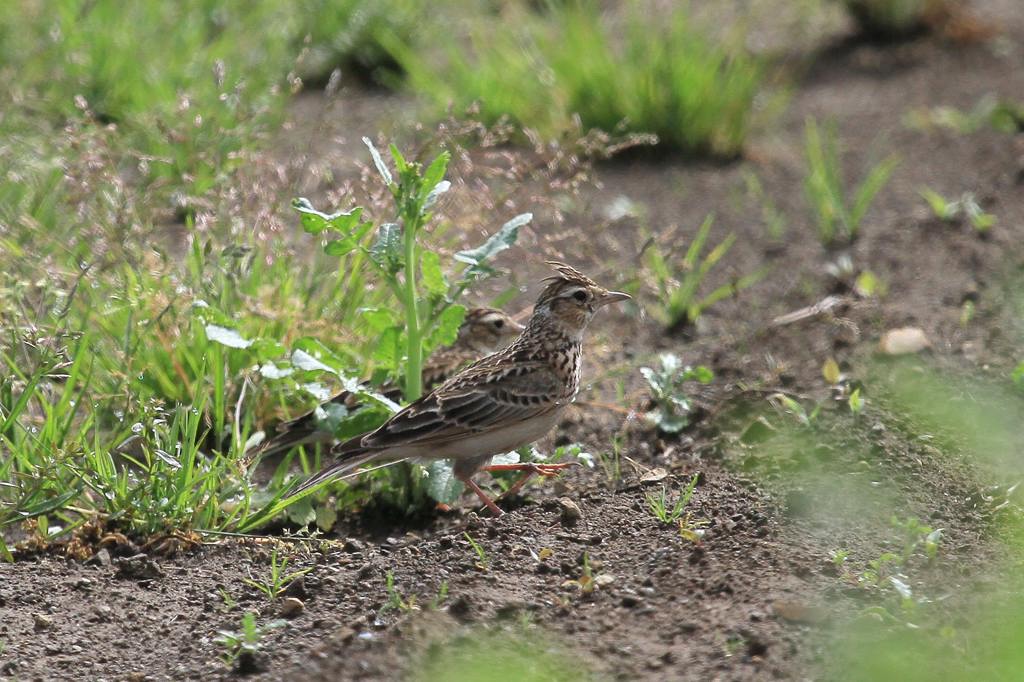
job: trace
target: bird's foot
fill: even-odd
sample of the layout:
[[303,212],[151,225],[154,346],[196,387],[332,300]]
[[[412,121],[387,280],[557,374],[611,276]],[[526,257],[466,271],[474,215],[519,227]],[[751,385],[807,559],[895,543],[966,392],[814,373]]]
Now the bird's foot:
[[496,471],[520,471],[525,472],[529,475],[553,476],[559,474],[564,469],[571,466],[578,466],[579,462],[551,463],[539,463],[527,462],[529,463],[505,464],[490,465],[482,468],[483,471],[495,472]]
[[486,471],[521,471],[525,474],[498,498],[500,500],[515,495],[529,480],[533,475],[539,475],[547,477],[557,475],[567,467],[580,465],[578,462],[552,463],[531,463],[506,464],[490,465],[482,468]]

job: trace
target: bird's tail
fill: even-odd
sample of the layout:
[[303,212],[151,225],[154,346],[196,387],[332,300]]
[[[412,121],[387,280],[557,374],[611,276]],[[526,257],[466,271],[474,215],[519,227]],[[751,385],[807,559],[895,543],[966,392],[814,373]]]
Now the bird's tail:
[[380,454],[378,450],[363,448],[357,444],[363,436],[358,436],[352,440],[342,444],[334,450],[338,453],[337,459],[319,472],[315,474],[299,485],[289,496],[299,495],[327,481],[342,475],[355,469],[361,465],[374,459]]
[[277,428],[278,433],[265,441],[258,449],[258,454],[261,458],[284,452],[301,445],[310,445],[318,443],[329,443],[332,439],[331,433],[319,428],[312,414],[309,414],[294,420],[280,424]]

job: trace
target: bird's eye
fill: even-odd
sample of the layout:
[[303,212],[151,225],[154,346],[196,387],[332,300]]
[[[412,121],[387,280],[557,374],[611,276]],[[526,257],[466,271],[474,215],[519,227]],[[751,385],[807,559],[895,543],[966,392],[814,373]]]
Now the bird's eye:
[[495,328],[501,330],[504,326],[504,321],[499,319],[493,322]]
[[586,291],[582,290],[578,290],[573,294],[573,298],[580,303],[585,303],[588,299],[588,295]]

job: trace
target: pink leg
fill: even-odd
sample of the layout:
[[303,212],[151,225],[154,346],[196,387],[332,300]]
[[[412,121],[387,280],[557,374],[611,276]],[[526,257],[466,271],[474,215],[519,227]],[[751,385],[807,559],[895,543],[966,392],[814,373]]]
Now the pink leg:
[[518,492],[533,475],[551,476],[556,475],[563,469],[578,464],[574,462],[569,462],[565,463],[554,464],[534,463],[502,464],[483,467],[483,471],[521,471],[525,472],[523,476],[506,491],[501,495],[500,499],[513,495]]
[[503,515],[502,511],[488,495],[470,478],[468,477],[460,480],[475,493],[496,518]]

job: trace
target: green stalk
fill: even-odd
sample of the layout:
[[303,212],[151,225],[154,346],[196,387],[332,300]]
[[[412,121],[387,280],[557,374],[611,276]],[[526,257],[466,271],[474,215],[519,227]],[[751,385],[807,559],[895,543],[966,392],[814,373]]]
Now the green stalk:
[[405,388],[405,399],[410,402],[419,398],[422,391],[422,344],[416,286],[416,233],[419,226],[419,215],[412,216],[406,215],[404,236],[405,244],[405,301],[407,344],[407,358]]

